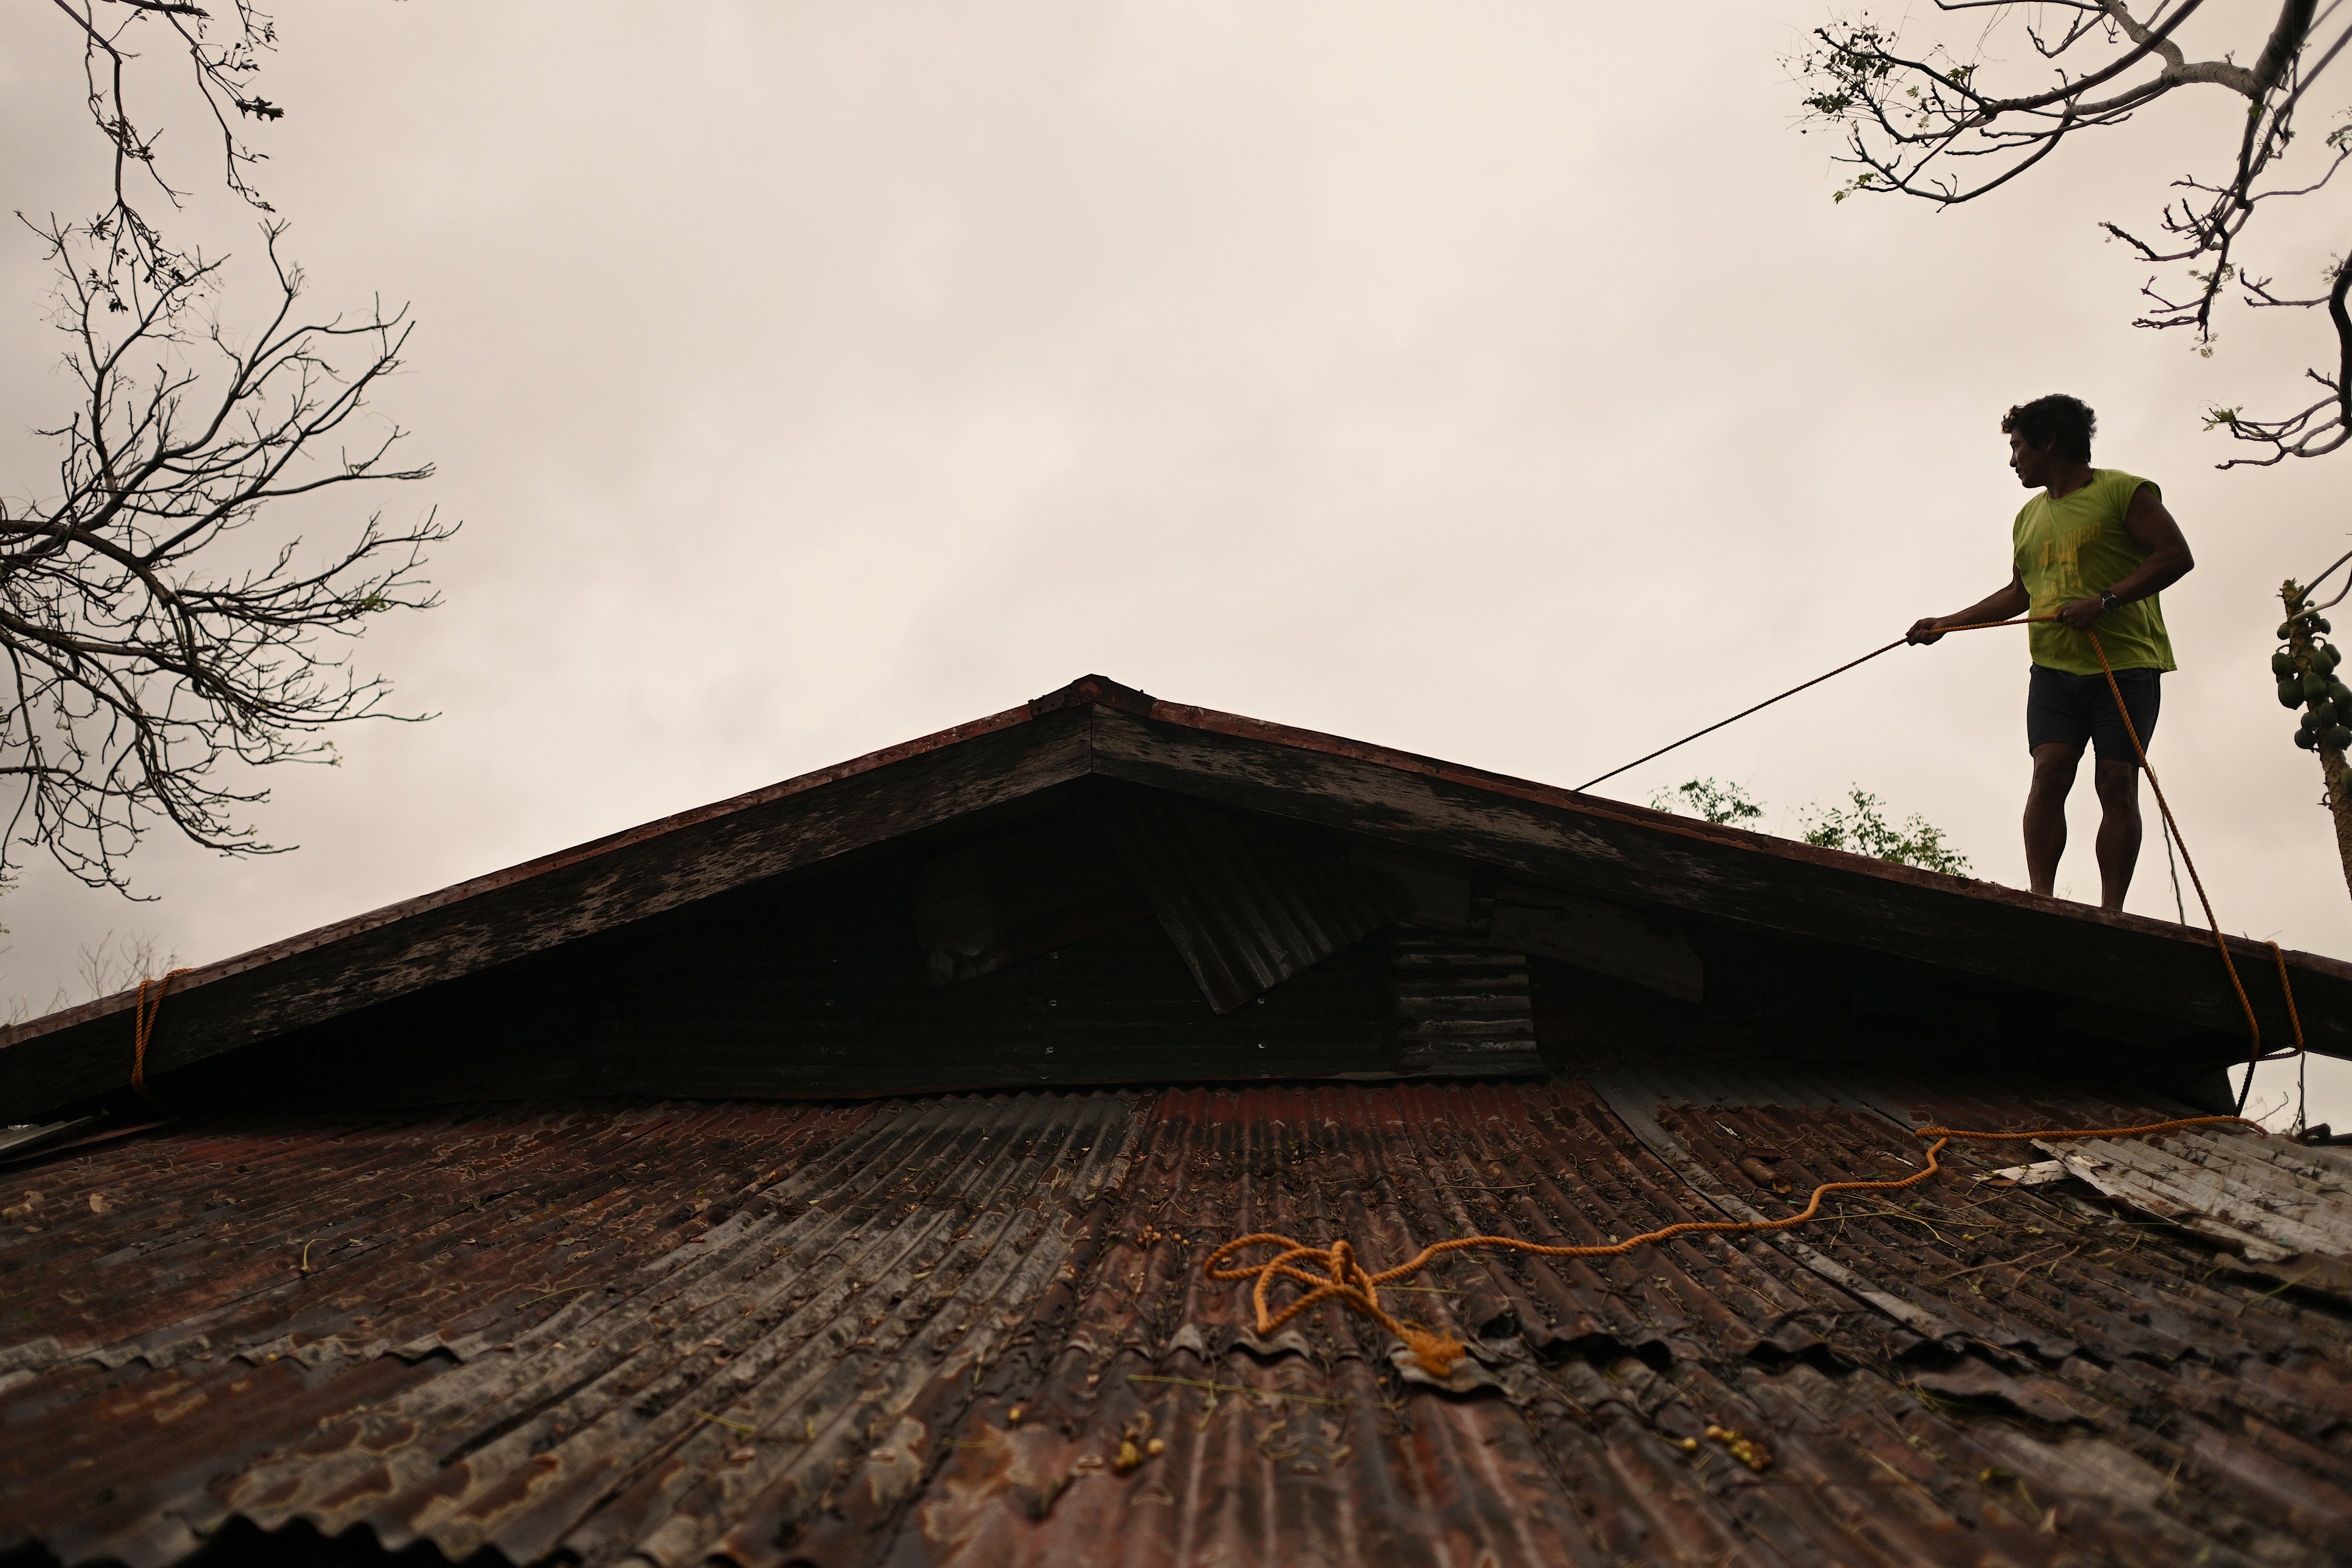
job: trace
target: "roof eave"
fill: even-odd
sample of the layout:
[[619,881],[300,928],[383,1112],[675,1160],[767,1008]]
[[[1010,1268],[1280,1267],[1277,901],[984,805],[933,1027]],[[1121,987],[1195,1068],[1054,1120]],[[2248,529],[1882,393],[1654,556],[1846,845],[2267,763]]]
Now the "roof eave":
[[[2009,977],[2063,933],[2060,946],[2130,957],[2119,984],[2089,988],[2146,1000],[2130,975],[2181,962],[2212,964],[2205,933],[1682,817],[1359,741],[1161,699],[1092,674],[1017,707],[539,858],[192,969],[173,982],[170,1030],[157,1040],[150,1070],[161,1071],[887,840],[1092,773],[1286,816],[1378,833],[1404,809],[1385,796],[1412,779],[1414,808],[1453,820],[1488,818],[1483,841],[1457,845],[1533,875],[1664,907],[1724,879],[1718,869],[1664,873],[1695,856],[1748,868],[1746,905],[1700,912],[1800,936],[1919,957],[1921,925],[1995,930],[1999,941],[1943,956],[1953,968]],[[53,1106],[126,1082],[134,991],[125,991],[0,1030],[0,1107]],[[1248,780],[1229,768],[1152,758],[1188,733],[1241,744],[1275,774],[1283,757],[1321,770],[1314,781]],[[2352,964],[2292,952],[2286,961],[2310,982],[2352,998]],[[1894,923],[1866,914],[1824,923],[1810,904],[1877,905],[1898,886],[1919,918]],[[2352,1056],[2347,1010],[2306,1008],[2315,1051]],[[1538,852],[1574,828],[1609,842],[1597,860]],[[1652,881],[1606,868],[1634,840],[1653,846]],[[2197,1021],[2227,1028],[2236,1009],[2223,988]],[[2271,968],[2263,946],[2237,939],[2242,973]],[[1423,847],[1443,850],[1445,832],[1423,832]],[[1354,816],[1333,790],[1342,775]],[[2283,1009],[2272,1038],[2285,1038]]]

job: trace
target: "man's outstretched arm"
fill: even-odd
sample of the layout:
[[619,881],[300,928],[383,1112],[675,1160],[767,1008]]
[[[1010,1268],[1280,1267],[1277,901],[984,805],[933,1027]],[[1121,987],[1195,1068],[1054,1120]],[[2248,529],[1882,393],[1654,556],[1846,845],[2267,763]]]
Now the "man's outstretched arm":
[[2031,606],[2031,597],[2015,570],[2009,584],[1969,607],[1946,616],[1923,618],[1912,624],[1906,639],[1916,645],[1937,642],[1946,628],[2009,620],[2024,613]]

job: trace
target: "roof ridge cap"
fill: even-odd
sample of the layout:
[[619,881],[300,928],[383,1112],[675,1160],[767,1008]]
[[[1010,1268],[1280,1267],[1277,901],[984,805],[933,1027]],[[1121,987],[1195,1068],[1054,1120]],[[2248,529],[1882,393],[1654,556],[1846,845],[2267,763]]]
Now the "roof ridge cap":
[[1156,702],[1149,694],[1097,674],[1089,674],[1081,676],[1060,688],[1031,700],[1028,706],[1033,716],[1075,706],[1095,705],[1147,716],[1153,713]]

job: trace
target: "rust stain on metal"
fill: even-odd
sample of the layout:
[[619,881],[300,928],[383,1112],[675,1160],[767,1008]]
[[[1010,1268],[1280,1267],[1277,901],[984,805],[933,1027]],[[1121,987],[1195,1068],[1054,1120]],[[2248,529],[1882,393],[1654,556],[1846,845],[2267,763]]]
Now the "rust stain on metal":
[[24,1176],[58,1210],[0,1229],[0,1547],[165,1568],[233,1520],[538,1562],[772,1564],[1257,1562],[1592,1563],[2342,1561],[2352,1550],[2352,1365],[2336,1307],[2224,1266],[2198,1239],[2071,1181],[1992,1192],[1967,1178],[2014,1156],[1956,1149],[1959,1177],[1889,1200],[1847,1202],[1806,1238],[1826,1271],[1779,1239],[1693,1238],[1625,1257],[1564,1261],[1457,1254],[1392,1299],[1473,1347],[1459,1387],[1434,1387],[1360,1319],[1327,1308],[1262,1343],[1240,1294],[1199,1274],[1211,1247],[1252,1229],[1351,1241],[1373,1267],[1465,1232],[1590,1243],[1780,1198],[1740,1168],[1765,1149],[1794,1186],[1892,1172],[1918,1156],[1915,1118],[2009,1126],[2147,1113],[2054,1086],[1918,1085],[1819,1070],[1654,1075],[1643,1088],[1526,1082],[941,1097],[844,1107],[684,1103],[212,1122],[62,1155]]

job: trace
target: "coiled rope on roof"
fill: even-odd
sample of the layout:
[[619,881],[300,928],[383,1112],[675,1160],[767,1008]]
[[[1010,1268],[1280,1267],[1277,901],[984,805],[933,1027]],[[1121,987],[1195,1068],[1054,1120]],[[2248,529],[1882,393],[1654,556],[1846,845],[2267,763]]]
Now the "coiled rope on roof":
[[[1345,1239],[1318,1249],[1277,1233],[1261,1232],[1229,1240],[1210,1255],[1203,1266],[1208,1278],[1221,1281],[1255,1281],[1251,1295],[1258,1334],[1272,1334],[1307,1310],[1326,1301],[1338,1301],[1377,1323],[1402,1343],[1432,1376],[1447,1377],[1467,1350],[1461,1341],[1390,1313],[1380,1302],[1379,1288],[1411,1277],[1447,1254],[1475,1248],[1498,1248],[1547,1258],[1584,1259],[1621,1256],[1646,1246],[1685,1236],[1759,1234],[1789,1229],[1818,1218],[1824,1198],[1834,1193],[1900,1190],[1926,1182],[1941,1173],[1940,1154],[1954,1138],[2000,1141],[2074,1139],[2145,1134],[2201,1125],[2239,1124],[2263,1131],[2258,1124],[2240,1116],[2207,1115],[2126,1127],[2056,1129],[2022,1132],[1979,1132],[1932,1126],[1916,1129],[1917,1135],[1934,1138],[1922,1170],[1902,1178],[1822,1183],[1815,1187],[1803,1211],[1777,1220],[1685,1221],[1610,1244],[1558,1246],[1498,1235],[1479,1235],[1433,1243],[1402,1264],[1376,1272],[1366,1270]],[[1305,1292],[1277,1311],[1270,1308],[1269,1294],[1278,1279],[1306,1285]],[[1278,1252],[1264,1262],[1227,1268],[1223,1265],[1234,1254],[1258,1246],[1275,1246]],[[1310,1274],[1300,1263],[1312,1263],[1322,1271]]]

